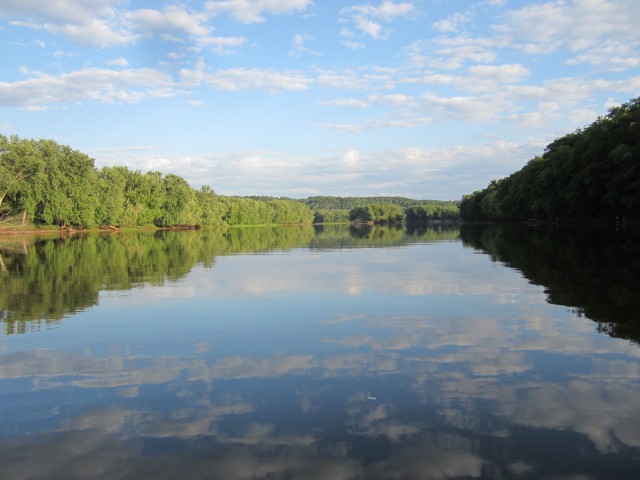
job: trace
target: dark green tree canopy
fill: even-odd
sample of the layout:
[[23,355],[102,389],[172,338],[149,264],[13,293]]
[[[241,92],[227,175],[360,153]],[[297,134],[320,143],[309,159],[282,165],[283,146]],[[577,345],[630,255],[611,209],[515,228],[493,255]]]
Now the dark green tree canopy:
[[615,222],[620,223],[640,221],[640,96],[630,102],[610,110],[607,115],[599,118],[589,126],[559,138],[547,146],[543,154],[531,160],[520,170],[505,178],[492,181],[486,188],[464,196],[460,205],[460,215],[466,221],[516,221],[533,220],[559,222],[573,221],[582,222]]

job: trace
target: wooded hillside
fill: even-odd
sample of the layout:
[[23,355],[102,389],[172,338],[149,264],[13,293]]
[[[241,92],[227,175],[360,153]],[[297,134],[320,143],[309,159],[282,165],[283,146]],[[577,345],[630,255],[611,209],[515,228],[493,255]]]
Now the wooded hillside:
[[640,97],[618,107],[611,109],[607,115],[599,118],[589,126],[559,138],[547,146],[542,156],[535,157],[520,170],[505,178],[493,181],[484,189],[463,197],[460,207],[461,218],[468,221],[526,221],[623,223],[640,221]]

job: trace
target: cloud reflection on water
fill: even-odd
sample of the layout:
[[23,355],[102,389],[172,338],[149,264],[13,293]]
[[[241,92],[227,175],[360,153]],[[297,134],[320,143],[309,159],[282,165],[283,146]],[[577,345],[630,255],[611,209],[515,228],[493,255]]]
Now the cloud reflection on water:
[[[142,334],[128,340],[114,332],[104,340],[107,348],[45,345],[48,337],[35,338],[42,348],[20,350],[6,339],[0,358],[0,379],[9,391],[29,390],[27,407],[11,404],[0,431],[0,474],[5,478],[155,477],[216,478],[391,478],[532,477],[556,469],[535,453],[541,439],[551,445],[560,435],[570,436],[569,461],[578,464],[585,453],[600,458],[613,453],[634,458],[640,445],[637,399],[640,395],[640,353],[635,345],[593,333],[593,324],[560,307],[545,304],[543,289],[525,283],[515,271],[501,268],[453,243],[379,251],[331,252],[320,255],[275,255],[223,258],[212,270],[196,269],[178,284],[135,290],[127,299],[104,297],[94,310],[85,312],[82,325],[102,321],[98,314],[113,303],[154,307],[148,317],[135,319]],[[181,354],[155,342],[153,332],[165,323],[174,327],[175,342],[188,345]],[[298,307],[297,300],[306,292],[319,292],[317,303]],[[379,297],[393,303],[393,313],[379,311]],[[353,301],[353,284],[370,304]],[[191,318],[163,316],[187,311]],[[267,327],[256,326],[256,309]],[[184,293],[189,292],[189,309],[185,310]],[[225,310],[223,302],[231,301],[233,309]],[[57,398],[58,408],[52,408],[51,396]],[[74,330],[73,321],[60,328]],[[279,300],[253,304],[262,298]],[[391,272],[382,265],[398,265]]]

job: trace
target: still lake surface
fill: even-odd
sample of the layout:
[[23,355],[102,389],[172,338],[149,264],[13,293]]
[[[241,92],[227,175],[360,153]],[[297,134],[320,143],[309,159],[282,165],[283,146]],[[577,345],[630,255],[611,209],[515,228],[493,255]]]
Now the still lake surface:
[[461,479],[637,479],[640,473],[640,262],[636,240],[619,235],[508,227],[436,226],[418,229],[329,226],[116,234],[44,239],[0,238],[0,479],[150,478]]

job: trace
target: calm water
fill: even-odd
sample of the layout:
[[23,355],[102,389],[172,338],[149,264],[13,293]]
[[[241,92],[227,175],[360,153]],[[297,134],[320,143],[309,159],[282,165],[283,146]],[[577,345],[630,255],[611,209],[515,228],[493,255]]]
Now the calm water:
[[613,235],[571,234],[554,230],[438,227],[420,230],[324,228],[252,228],[198,232],[168,232],[40,240],[13,238],[0,240],[0,479],[110,478],[199,479],[267,478],[582,479],[637,479],[640,471],[640,303],[638,242]]

